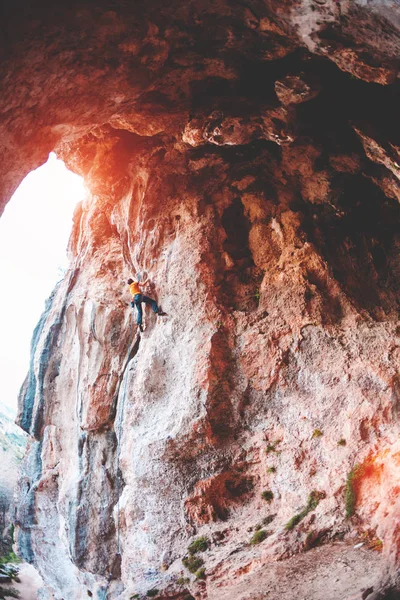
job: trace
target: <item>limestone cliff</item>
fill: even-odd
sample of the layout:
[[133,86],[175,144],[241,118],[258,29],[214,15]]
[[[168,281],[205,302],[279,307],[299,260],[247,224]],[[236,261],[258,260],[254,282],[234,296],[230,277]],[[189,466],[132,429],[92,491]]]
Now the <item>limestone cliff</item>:
[[[18,539],[21,556],[36,564],[48,587],[43,598],[127,598],[150,596],[179,599],[284,599],[395,598],[399,592],[399,388],[400,334],[398,310],[400,285],[398,80],[399,16],[396,3],[334,2],[330,0],[161,3],[120,2],[27,5],[23,2],[3,8],[8,24],[2,69],[3,190],[8,197],[22,176],[54,149],[70,168],[84,177],[91,195],[76,210],[70,245],[71,269],[53,293],[33,336],[31,369],[21,392],[19,423],[32,437],[22,481]],[[149,294],[156,297],[168,315],[164,319],[147,312],[143,335],[135,327],[125,280],[138,270],[148,272],[152,283]]]

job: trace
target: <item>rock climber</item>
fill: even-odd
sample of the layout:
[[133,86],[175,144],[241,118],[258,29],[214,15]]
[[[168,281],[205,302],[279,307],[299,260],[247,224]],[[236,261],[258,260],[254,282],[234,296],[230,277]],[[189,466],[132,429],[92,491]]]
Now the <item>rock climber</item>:
[[134,280],[131,277],[127,282],[129,286],[130,292],[133,297],[133,301],[130,303],[133,309],[135,306],[137,310],[137,324],[141,332],[143,332],[142,315],[142,308],[141,303],[143,302],[151,306],[155,314],[159,316],[164,316],[166,315],[157,304],[155,300],[143,295],[140,288],[147,284],[147,280],[140,284],[138,278]]

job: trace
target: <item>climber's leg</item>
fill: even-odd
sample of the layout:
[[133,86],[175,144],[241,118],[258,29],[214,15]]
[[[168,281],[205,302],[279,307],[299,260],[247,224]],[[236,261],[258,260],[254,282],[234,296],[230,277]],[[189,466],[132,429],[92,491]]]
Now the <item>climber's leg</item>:
[[142,301],[151,306],[154,312],[155,313],[157,314],[159,310],[158,307],[158,306],[155,300],[143,295],[142,297]]
[[142,300],[144,300],[145,297],[140,294],[136,294],[134,297],[134,303],[136,307],[137,311],[137,324],[140,325],[142,324],[142,308],[141,304]]

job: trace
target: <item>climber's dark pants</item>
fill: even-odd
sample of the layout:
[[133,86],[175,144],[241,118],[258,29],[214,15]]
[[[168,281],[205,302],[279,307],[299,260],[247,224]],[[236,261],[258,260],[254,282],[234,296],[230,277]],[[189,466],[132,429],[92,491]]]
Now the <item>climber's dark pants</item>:
[[157,314],[159,310],[158,306],[156,301],[144,295],[140,294],[136,294],[134,297],[133,302],[137,310],[137,324],[140,325],[142,324],[142,308],[141,303],[143,302],[151,306],[155,314]]

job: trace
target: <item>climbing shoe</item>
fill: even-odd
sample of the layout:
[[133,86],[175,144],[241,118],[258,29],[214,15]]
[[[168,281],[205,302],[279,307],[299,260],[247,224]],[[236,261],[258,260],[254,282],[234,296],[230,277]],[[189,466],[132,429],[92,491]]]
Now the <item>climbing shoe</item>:
[[158,316],[167,316],[167,312],[166,314],[160,307],[157,313]]
[[143,332],[144,330],[144,328],[142,324],[139,324],[138,326],[140,331]]

